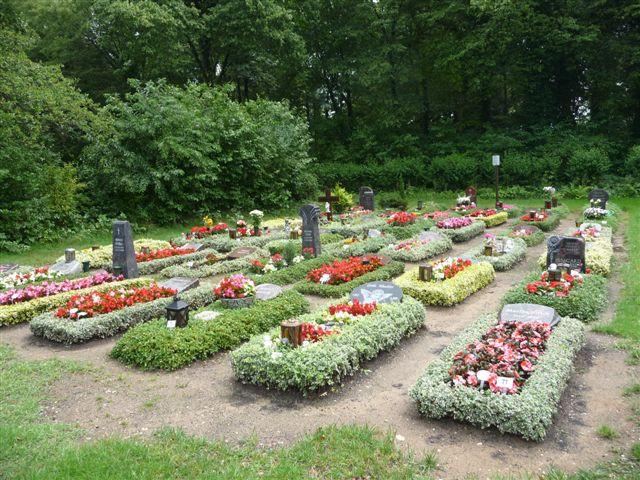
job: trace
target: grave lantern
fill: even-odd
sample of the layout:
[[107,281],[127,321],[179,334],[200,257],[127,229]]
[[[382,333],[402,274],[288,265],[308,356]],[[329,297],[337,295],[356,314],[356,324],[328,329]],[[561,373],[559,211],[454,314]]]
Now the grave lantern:
[[431,281],[433,273],[433,269],[432,265],[430,265],[425,264],[419,266],[418,276],[420,281],[424,281],[426,282]]
[[483,255],[489,257],[493,256],[493,246],[491,245],[485,245],[484,247],[484,251]]
[[580,219],[576,219],[575,222],[576,227],[579,228],[580,228],[581,224],[582,224],[582,220]]
[[182,328],[187,326],[189,318],[189,305],[183,301],[176,295],[171,303],[167,305],[166,309],[167,327],[169,328],[173,328],[177,327]]
[[229,228],[228,232],[229,234],[229,238],[232,239],[236,239],[236,235],[237,231],[238,230]]
[[297,229],[296,230],[292,230],[290,233],[290,239],[291,239],[295,240],[299,238],[299,233]]
[[91,248],[92,251],[95,251],[100,249],[100,246],[98,245],[93,245]]
[[295,321],[286,321],[281,323],[281,338],[287,341],[291,347],[297,347],[301,345],[303,341],[302,334],[302,323]]
[[150,247],[146,246],[145,246],[141,248],[141,253],[145,255],[149,254],[151,251]]
[[535,219],[536,211],[537,210],[531,210],[530,209],[529,214],[530,219]]
[[555,281],[560,281],[561,279],[561,274],[560,272],[554,264],[553,264],[549,267],[548,272],[548,281],[552,282]]
[[424,207],[424,201],[418,201],[417,205],[417,209],[420,210],[422,210]]

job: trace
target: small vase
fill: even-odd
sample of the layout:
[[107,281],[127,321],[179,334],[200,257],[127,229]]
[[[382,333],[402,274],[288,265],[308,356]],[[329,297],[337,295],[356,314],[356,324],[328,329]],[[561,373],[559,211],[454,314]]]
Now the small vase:
[[558,206],[558,199],[554,197],[553,199],[552,197],[552,207],[555,208]]
[[252,305],[254,301],[253,295],[248,297],[240,298],[221,298],[220,300],[223,305],[227,308],[232,309],[246,308]]
[[552,202],[550,201],[545,201],[545,209],[551,209],[552,207]]
[[529,214],[530,219],[535,219],[536,212],[534,211],[530,211]]
[[484,249],[484,256],[491,257],[493,256],[493,247],[489,246],[485,246]]
[[90,268],[90,261],[83,261],[82,264],[82,269],[84,273],[89,272]]

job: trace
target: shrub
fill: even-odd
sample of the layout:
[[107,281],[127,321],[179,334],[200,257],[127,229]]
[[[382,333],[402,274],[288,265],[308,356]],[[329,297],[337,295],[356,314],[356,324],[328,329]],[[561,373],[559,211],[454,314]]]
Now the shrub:
[[[283,357],[272,359],[272,351],[264,346],[264,336],[255,336],[247,343],[231,353],[231,361],[235,376],[244,383],[251,383],[281,390],[294,388],[304,392],[315,391],[322,387],[339,384],[347,377],[356,373],[363,363],[396,346],[404,338],[411,335],[424,325],[425,311],[421,304],[410,297],[404,297],[402,302],[381,304],[374,313],[360,318],[344,326],[339,334],[327,336],[322,340],[304,347],[283,349]],[[317,312],[296,318],[301,322],[321,322],[323,313]],[[271,337],[278,338],[280,334],[279,328],[269,332]]]
[[413,225],[395,226],[388,224],[381,228],[382,231],[391,235],[398,240],[405,240],[415,236],[428,229],[434,225],[434,221],[422,218],[418,218]]
[[252,261],[258,259],[268,256],[268,254],[265,250],[259,249],[251,254],[238,259],[228,260],[223,260],[212,264],[205,261],[201,261],[191,267],[183,265],[176,265],[165,268],[160,272],[160,276],[166,278],[178,277],[203,278],[211,276],[227,274],[248,268]]
[[348,211],[350,207],[354,204],[353,195],[348,192],[340,183],[337,183],[332,190],[332,194],[338,197],[338,201],[333,204],[336,213],[344,213]]
[[[225,235],[214,235],[202,239],[198,239],[197,242],[202,244],[206,248],[210,248],[225,253],[240,247],[246,246],[261,247],[272,241],[286,239],[287,235],[283,232],[273,232],[267,235],[263,235],[256,237],[242,237],[234,240]],[[183,237],[179,237],[171,240],[172,243],[178,246],[183,246],[191,241]]]
[[564,317],[572,317],[587,323],[596,320],[607,303],[606,281],[603,277],[593,274],[583,276],[583,283],[574,285],[567,297],[546,296],[530,294],[526,290],[526,285],[540,279],[540,272],[535,272],[526,276],[524,280],[512,287],[505,295],[502,300],[502,305],[514,303],[529,303],[543,305],[554,308],[558,314]]
[[168,267],[176,265],[182,265],[190,262],[194,262],[205,259],[209,255],[218,255],[218,251],[207,249],[187,254],[174,256],[138,263],[138,267],[140,275],[148,275],[153,274]]
[[599,184],[609,171],[611,166],[609,158],[605,151],[594,147],[589,148],[579,148],[572,153],[566,166],[565,172],[566,178],[569,182],[584,185]]
[[500,225],[507,222],[509,217],[507,212],[499,212],[494,215],[489,216],[485,217],[479,217],[479,220],[483,221],[486,227],[488,228]]
[[305,279],[308,272],[313,269],[321,267],[325,263],[330,263],[333,257],[325,255],[315,258],[309,259],[277,271],[268,273],[261,275],[252,274],[247,271],[245,273],[251,277],[256,284],[272,283],[278,285],[287,285]]
[[434,158],[431,163],[429,170],[429,175],[432,180],[434,188],[440,190],[461,190],[465,188],[469,185],[475,183],[477,171],[477,162],[475,159],[462,154],[452,154],[447,156]]
[[384,237],[369,237],[364,240],[360,240],[355,243],[347,244],[341,242],[332,244],[323,249],[323,255],[343,258],[354,257],[377,252],[384,247],[395,241],[395,237],[386,234]]
[[[526,236],[518,237],[526,243],[527,247],[531,247],[539,244],[546,240],[545,234],[537,227],[533,226],[530,228],[534,229],[534,233]],[[517,229],[517,226],[515,226],[510,228],[503,234],[500,236],[509,236],[510,233]]]
[[333,234],[338,234],[344,237],[351,237],[361,235],[370,229],[379,229],[386,225],[386,221],[382,218],[376,217],[362,217],[364,218],[359,218],[352,222],[343,225],[337,222],[333,222],[326,226],[325,228]]
[[431,240],[424,244],[418,244],[409,249],[401,249],[397,250],[392,246],[388,246],[379,251],[377,255],[384,256],[389,256],[395,260],[414,263],[440,255],[451,249],[453,245],[449,237],[442,235],[440,240]]
[[208,310],[216,310],[223,313],[213,320],[206,321],[192,318],[186,328],[167,329],[165,321],[161,319],[136,326],[127,332],[116,344],[109,355],[125,364],[148,370],[154,369],[175,370],[186,366],[197,360],[203,360],[222,350],[233,348],[253,335],[264,332],[288,319],[308,312],[310,303],[295,291],[287,291],[274,299],[266,301],[256,301],[251,307],[239,309],[225,309],[217,302]]
[[384,280],[388,280],[400,274],[404,271],[404,264],[399,262],[393,261],[372,271],[343,284],[333,285],[316,283],[309,280],[304,280],[293,287],[300,293],[325,297],[333,297],[335,298],[343,296],[349,293],[355,288],[368,282]]
[[519,220],[517,223],[518,225],[523,224],[530,226],[536,226],[544,232],[548,232],[553,230],[559,225],[560,221],[560,217],[556,214],[550,213],[548,217],[543,220],[539,221],[527,221]]
[[477,220],[470,225],[456,229],[439,228],[435,225],[431,230],[445,235],[452,239],[453,243],[460,243],[465,242],[481,234],[485,231],[486,226],[484,222]]
[[631,174],[638,178],[638,172],[640,172],[640,145],[636,145],[631,147],[626,158],[624,166],[625,169],[628,174]]
[[547,344],[546,350],[536,365],[536,369],[517,395],[502,395],[466,387],[451,387],[448,371],[455,355],[469,344],[479,339],[497,322],[496,314],[484,316],[463,332],[441,353],[440,357],[429,365],[410,391],[410,396],[417,403],[419,412],[425,416],[438,419],[450,416],[457,420],[469,422],[482,428],[495,427],[502,432],[516,434],[528,440],[542,441],[551,423],[561,396],[573,369],[573,362],[585,339],[585,329],[581,323],[571,318],[563,318],[555,328]]
[[418,280],[418,267],[413,268],[396,279],[395,283],[402,288],[404,293],[417,299],[426,305],[451,306],[461,302],[472,294],[490,284],[495,279],[495,273],[492,265],[486,262],[481,262],[473,264],[451,278],[436,282],[425,282]]
[[[302,253],[302,243],[301,239],[295,240],[283,239],[281,240],[273,240],[264,245],[264,248],[272,255],[279,253],[286,257],[284,254],[288,245],[291,245],[294,256]],[[320,234],[320,242],[322,245],[335,243],[342,241],[343,237],[338,234]]]
[[527,246],[523,240],[515,238],[513,241],[513,247],[509,252],[499,256],[494,256],[488,257],[483,255],[484,245],[480,245],[470,250],[461,256],[465,257],[475,258],[477,261],[490,263],[496,271],[504,271],[509,270],[524,259],[526,254]]

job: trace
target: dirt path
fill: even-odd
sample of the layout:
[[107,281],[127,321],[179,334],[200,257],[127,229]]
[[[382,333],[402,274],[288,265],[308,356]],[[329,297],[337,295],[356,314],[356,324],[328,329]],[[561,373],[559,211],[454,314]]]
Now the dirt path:
[[[13,345],[25,359],[40,359],[58,357],[87,361],[101,368],[98,374],[69,376],[52,387],[51,402],[44,411],[51,420],[79,425],[87,429],[86,440],[113,434],[124,436],[148,435],[162,426],[180,427],[190,434],[236,443],[255,433],[261,445],[270,446],[291,443],[306,433],[328,424],[363,423],[397,431],[399,445],[420,452],[435,450],[444,468],[437,476],[441,478],[462,478],[469,474],[512,473],[520,471],[543,472],[553,465],[568,470],[592,466],[612,455],[610,447],[640,440],[640,432],[630,420],[631,410],[621,391],[637,377],[638,368],[625,365],[625,353],[613,348],[614,339],[589,332],[588,342],[578,358],[575,372],[563,396],[558,414],[546,440],[538,444],[450,420],[438,421],[421,418],[408,395],[408,388],[457,333],[477,319],[480,314],[496,309],[503,294],[527,272],[535,268],[536,259],[544,248],[544,243],[528,250],[526,260],[511,271],[497,274],[497,281],[454,308],[428,308],[427,327],[389,353],[385,353],[366,365],[368,372],[357,375],[341,388],[308,398],[292,393],[283,394],[240,384],[233,377],[227,352],[174,373],[144,373],[124,367],[106,356],[115,342],[114,338],[69,348],[34,339],[25,325],[1,329],[0,341]],[[603,424],[612,425],[621,435],[620,440],[608,441],[597,438],[596,429]],[[455,247],[452,254],[460,254],[482,241],[481,237]],[[609,285],[611,298],[615,300],[620,284],[615,274]],[[566,219],[555,232],[562,232],[572,226]],[[611,304],[603,319],[610,319],[614,309]],[[313,298],[314,308],[328,301]]]

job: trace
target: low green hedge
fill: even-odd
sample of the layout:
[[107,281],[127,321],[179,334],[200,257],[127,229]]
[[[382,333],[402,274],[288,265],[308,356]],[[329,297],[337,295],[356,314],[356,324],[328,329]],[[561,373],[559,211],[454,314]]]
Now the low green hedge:
[[269,283],[279,285],[288,285],[299,281],[305,279],[310,270],[321,267],[325,263],[329,263],[333,261],[333,257],[325,255],[319,257],[306,260],[283,269],[273,272],[261,275],[250,273],[248,270],[244,273],[253,279],[255,284],[262,284]]
[[438,240],[432,240],[425,244],[416,246],[409,250],[396,250],[391,246],[385,247],[377,253],[381,256],[389,256],[395,260],[414,263],[440,255],[451,249],[453,245],[451,240],[448,236],[442,235],[442,239]]
[[560,218],[566,218],[570,213],[570,211],[567,205],[563,204],[559,204],[558,206],[551,209],[551,212]]
[[375,253],[387,246],[395,241],[395,237],[386,234],[384,237],[372,237],[350,244],[345,244],[341,242],[328,245],[322,250],[322,254],[334,257],[345,258],[365,255]]
[[485,231],[486,227],[485,223],[479,220],[477,220],[468,226],[456,229],[451,229],[439,228],[435,225],[431,230],[448,236],[455,243],[460,243],[465,242],[481,234]]
[[559,225],[560,221],[560,217],[552,213],[544,220],[531,222],[527,221],[519,220],[518,224],[522,224],[531,226],[535,226],[539,228],[544,232],[549,232],[555,229]]
[[503,224],[507,222],[509,217],[507,212],[499,212],[494,215],[489,216],[485,217],[479,217],[479,220],[484,221],[486,228],[494,227]]
[[203,244],[207,248],[213,249],[225,253],[229,252],[237,248],[248,246],[259,247],[264,247],[266,244],[275,240],[280,240],[288,238],[288,234],[284,232],[273,232],[268,235],[264,235],[257,237],[242,237],[235,239],[230,239],[227,233],[213,235],[200,239],[196,239],[188,240],[182,236],[171,240],[175,245],[182,246],[190,242]]
[[379,229],[386,225],[386,219],[379,217],[371,217],[367,218],[359,218],[352,222],[343,224],[339,222],[332,222],[321,227],[329,233],[338,234],[345,238],[356,236],[361,236],[366,231],[370,229]]
[[179,255],[138,263],[138,267],[140,275],[148,275],[153,274],[168,267],[185,264],[191,262],[196,262],[205,258],[210,254],[219,255],[217,251],[209,249],[205,249],[203,250],[183,255]]
[[[535,246],[545,241],[546,237],[543,231],[536,226],[531,226],[536,231],[530,235],[519,237],[508,237],[510,238],[518,238],[523,240],[529,248],[530,247]],[[507,236],[517,228],[517,225],[509,228],[506,232],[499,236]]]
[[[402,302],[381,304],[375,312],[370,315],[362,317],[343,327],[340,333],[326,337],[321,341],[309,344],[295,349],[282,346],[277,350],[284,354],[279,358],[272,358],[273,349],[265,347],[263,335],[255,336],[248,342],[231,353],[231,361],[235,376],[244,383],[249,383],[282,390],[297,389],[303,392],[315,391],[322,387],[340,384],[347,377],[355,374],[360,368],[362,363],[376,357],[383,351],[387,351],[399,344],[402,339],[413,334],[424,325],[425,311],[422,305],[410,297],[404,297]],[[302,322],[321,322],[324,311],[301,316],[297,319]],[[280,338],[280,329],[274,329],[268,333],[273,338]]]
[[481,391],[467,386],[452,387],[448,371],[451,367],[454,356],[469,344],[480,339],[497,322],[496,314],[482,317],[463,332],[443,351],[438,359],[432,362],[410,390],[410,396],[417,404],[419,412],[426,417],[439,419],[450,416],[457,420],[471,423],[482,428],[496,427],[500,432],[518,435],[528,440],[540,441],[544,438],[556,412],[559,400],[572,372],[575,358],[585,341],[585,328],[578,320],[564,317],[553,331],[544,354],[539,359],[535,371],[527,381],[519,394],[509,395],[495,394],[486,390]]
[[232,260],[225,260],[211,264],[205,263],[195,264],[192,268],[185,265],[179,265],[168,267],[160,271],[160,275],[164,278],[180,277],[199,278],[203,278],[218,275],[223,275],[242,270],[248,267],[253,260],[262,258],[269,255],[264,249],[259,249],[251,254],[241,258]]
[[451,306],[461,302],[474,293],[490,284],[495,278],[494,268],[490,263],[480,262],[469,266],[452,278],[443,281],[433,282],[425,282],[418,280],[418,267],[413,268],[396,279],[395,283],[402,288],[404,293],[413,297],[428,305]]
[[319,284],[306,279],[293,287],[299,292],[305,294],[315,295],[323,297],[341,297],[348,294],[355,288],[368,282],[377,281],[389,280],[401,274],[404,270],[404,263],[393,261],[388,264],[380,267],[373,271],[356,278],[349,282],[338,285]]
[[535,272],[527,275],[524,280],[512,287],[503,297],[502,304],[523,303],[539,304],[554,308],[559,315],[571,317],[587,323],[596,320],[607,304],[607,298],[606,279],[599,275],[590,274],[583,276],[583,283],[574,286],[567,297],[545,296],[531,294],[527,292],[525,288],[528,283],[532,283],[540,278],[540,272]]
[[381,231],[394,236],[397,240],[405,240],[411,238],[432,227],[435,222],[431,220],[422,218],[419,217],[413,224],[402,226],[392,226],[388,224],[381,228]]
[[196,361],[205,359],[220,351],[232,348],[247,340],[253,335],[266,331],[280,324],[281,322],[309,311],[309,302],[295,291],[286,291],[275,299],[264,301],[257,300],[251,307],[239,309],[225,309],[218,301],[206,310],[219,310],[223,314],[210,321],[191,319],[185,328],[167,329],[165,320],[160,319],[136,326],[123,335],[109,355],[125,364],[134,366],[147,370],[156,369],[172,371],[186,366]]
[[[167,305],[172,302],[172,298],[162,298],[150,302],[137,304],[123,309],[92,317],[75,320],[58,318],[51,312],[43,314],[33,319],[30,323],[31,332],[35,335],[56,342],[68,344],[82,343],[97,338],[104,338],[112,336],[137,324],[146,322],[165,315]],[[180,293],[180,298],[189,304],[191,308],[195,309],[208,304],[216,299],[210,286],[203,286]]]
[[507,209],[509,210],[503,210],[508,213],[508,218],[516,218],[522,215],[523,213],[523,209],[522,207],[518,205],[514,205],[513,208]]
[[[271,255],[278,254],[282,254],[286,246],[289,242],[293,242],[295,245],[297,254],[301,254],[302,250],[302,243],[301,239],[291,240],[293,239],[283,239],[281,240],[274,240],[267,243],[264,247],[269,253]],[[320,234],[320,240],[322,246],[342,241],[343,239],[342,235],[329,233],[327,234]]]
[[65,305],[73,296],[86,294],[92,292],[103,292],[115,288],[149,285],[150,280],[137,278],[115,282],[106,283],[88,288],[59,293],[59,294],[38,298],[28,301],[10,305],[6,305],[0,306],[0,325],[9,325],[21,323],[29,321],[40,314],[56,309]]
[[493,265],[495,271],[505,271],[509,270],[524,259],[526,255],[527,245],[523,240],[515,238],[513,239],[513,247],[509,252],[499,256],[494,256],[488,257],[483,255],[484,245],[480,245],[470,250],[462,255],[464,257],[468,257],[473,258],[480,262],[487,262]]

